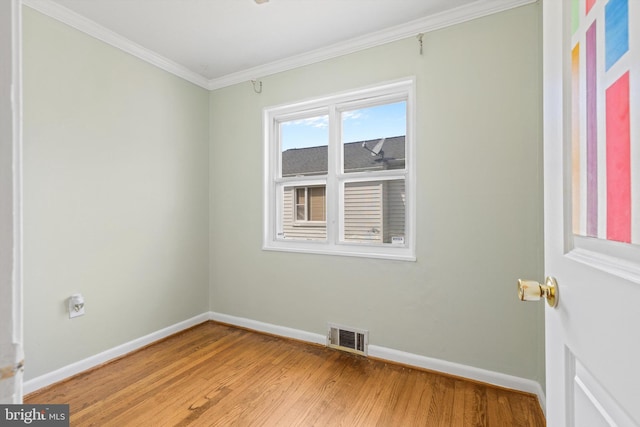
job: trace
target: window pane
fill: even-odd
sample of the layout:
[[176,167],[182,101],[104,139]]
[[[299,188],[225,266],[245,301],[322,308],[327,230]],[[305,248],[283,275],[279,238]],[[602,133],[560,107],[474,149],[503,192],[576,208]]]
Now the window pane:
[[404,244],[405,234],[406,203],[405,196],[405,179],[345,183],[344,194],[344,233],[343,240],[349,242],[383,243]]
[[281,122],[280,126],[282,173],[282,177],[313,175],[325,175],[328,169],[327,152],[329,134],[328,129],[328,115],[290,121]]
[[[313,202],[314,196],[310,190],[317,188],[322,190],[324,196],[324,186],[310,187],[303,187],[285,186],[282,191],[281,195],[282,199],[282,211],[280,220],[281,228],[278,232],[278,238],[298,240],[326,240],[326,225],[324,220],[309,220],[309,206],[304,203],[311,203],[311,209],[317,208]],[[322,215],[324,217],[324,200],[323,198]],[[297,201],[304,201],[301,205]]]
[[370,170],[405,169],[406,105],[406,101],[394,103],[342,112],[342,135],[344,163],[344,172],[356,172]]
[[326,217],[325,213],[326,209],[325,192],[325,187],[309,187],[309,221],[326,221]]
[[297,188],[296,191],[296,200],[295,204],[296,212],[296,221],[302,221],[306,220],[306,213],[305,215],[306,203],[305,199],[306,189],[304,188]]

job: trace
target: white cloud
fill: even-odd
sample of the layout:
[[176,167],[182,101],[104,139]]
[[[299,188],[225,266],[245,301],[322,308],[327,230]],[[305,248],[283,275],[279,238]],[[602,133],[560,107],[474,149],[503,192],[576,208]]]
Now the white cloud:
[[323,129],[328,127],[328,116],[317,116],[319,117],[314,117],[297,120],[282,123],[283,126],[295,125],[296,126],[303,126],[315,128]]
[[354,111],[349,111],[342,113],[343,121],[346,120],[355,120],[364,117],[366,117],[362,110],[352,110]]

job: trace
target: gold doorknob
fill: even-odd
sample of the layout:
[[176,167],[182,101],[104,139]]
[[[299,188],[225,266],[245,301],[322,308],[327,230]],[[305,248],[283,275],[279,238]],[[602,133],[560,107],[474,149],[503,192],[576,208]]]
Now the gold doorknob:
[[518,293],[520,301],[537,301],[543,298],[545,298],[549,306],[554,307],[558,304],[557,291],[557,287],[558,287],[556,279],[552,277],[547,277],[545,283],[541,284],[536,281],[518,279]]

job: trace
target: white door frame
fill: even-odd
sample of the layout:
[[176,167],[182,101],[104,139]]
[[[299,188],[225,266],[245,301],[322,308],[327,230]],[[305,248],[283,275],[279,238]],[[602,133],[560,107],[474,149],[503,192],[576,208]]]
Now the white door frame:
[[21,0],[1,0],[0,5],[0,83],[0,349],[2,353],[0,371],[0,403],[22,403],[22,384],[23,346],[22,297],[22,110],[21,55],[22,46],[21,31]]

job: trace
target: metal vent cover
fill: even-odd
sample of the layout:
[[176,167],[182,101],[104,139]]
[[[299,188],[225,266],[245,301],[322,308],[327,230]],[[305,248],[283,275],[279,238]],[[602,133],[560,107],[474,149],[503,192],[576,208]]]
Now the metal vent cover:
[[350,327],[330,323],[328,324],[327,345],[330,347],[345,351],[367,356],[368,338],[368,331]]

